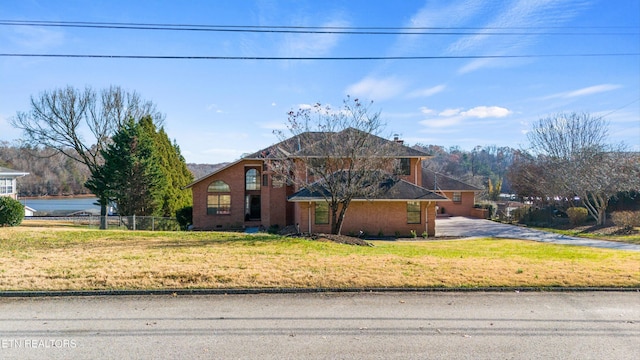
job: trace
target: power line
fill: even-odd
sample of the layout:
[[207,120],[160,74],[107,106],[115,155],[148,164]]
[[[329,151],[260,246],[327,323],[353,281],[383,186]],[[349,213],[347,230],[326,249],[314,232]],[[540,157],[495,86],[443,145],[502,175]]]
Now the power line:
[[[527,36],[539,35],[550,36],[556,35],[571,36],[630,36],[640,35],[640,27],[613,26],[573,27],[363,27],[329,26],[318,27],[306,26],[261,26],[225,25],[170,24],[136,23],[89,22],[0,20],[0,25],[9,26],[29,26],[87,28],[130,30],[196,31],[213,32],[283,33],[322,34],[375,35],[492,35]],[[612,32],[608,30],[637,30],[634,32]],[[580,30],[579,32],[575,31],[555,31],[558,30]],[[550,32],[543,32],[543,30],[555,30]],[[598,32],[588,31],[582,30],[598,30]],[[522,30],[536,30],[531,32]]]
[[612,114],[629,106],[635,103],[640,102],[640,98],[639,98],[630,102],[615,109],[601,116],[603,118],[604,118]]
[[368,56],[346,57],[288,57],[234,56],[182,56],[160,55],[115,55],[93,54],[38,54],[16,53],[0,53],[0,57],[33,57],[56,58],[95,58],[118,59],[148,59],[171,60],[265,60],[276,61],[315,60],[362,61],[369,60],[424,60],[469,59],[508,59],[531,58],[551,58],[574,57],[629,57],[640,56],[640,53],[604,53],[562,54],[517,55],[474,55],[452,56]]

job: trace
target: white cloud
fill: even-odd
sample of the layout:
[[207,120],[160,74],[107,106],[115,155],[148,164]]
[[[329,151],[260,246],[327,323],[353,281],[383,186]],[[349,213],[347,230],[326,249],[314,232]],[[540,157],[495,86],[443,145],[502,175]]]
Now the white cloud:
[[475,59],[470,62],[462,67],[458,70],[458,73],[463,74],[469,73],[482,68],[484,67],[488,67],[496,61],[496,59]]
[[206,107],[207,111],[214,111],[216,113],[225,113],[218,107],[219,106],[215,104],[211,104]]
[[[495,118],[502,118],[512,114],[512,111],[502,107],[494,106],[478,106],[465,111],[459,108],[455,109],[446,109],[438,113],[437,117],[433,117],[420,121],[420,124],[430,128],[440,128],[451,127],[460,123],[467,119],[474,118],[478,119]],[[431,114],[435,111],[433,110],[424,107],[420,108],[422,114],[428,115]]]
[[[454,27],[463,26],[481,11],[487,4],[482,0],[465,0],[463,1],[431,1],[417,11],[405,24],[406,27],[421,27],[425,28],[434,27]],[[401,35],[390,52],[395,55],[405,54],[420,50],[443,51],[441,41],[438,37],[426,37],[411,35]]]
[[621,85],[613,84],[600,84],[579,89],[560,93],[553,94],[542,98],[544,100],[558,98],[572,98],[591,95],[615,90],[621,88]]
[[421,107],[420,110],[421,113],[427,115],[425,114],[430,114],[434,112],[435,111],[426,107]]
[[314,107],[314,105],[308,104],[299,104],[298,108],[301,110],[313,109]]
[[409,95],[410,98],[427,97],[433,96],[434,95],[443,91],[447,87],[444,85],[439,85],[429,88],[419,89],[412,92]]
[[419,122],[422,125],[432,128],[439,128],[450,127],[459,124],[464,118],[460,116],[450,116],[452,117],[440,118],[432,118],[423,120]]
[[356,97],[361,97],[370,100],[379,101],[389,99],[397,96],[403,92],[406,85],[403,81],[393,77],[379,79],[371,77],[366,77],[357,83],[349,86],[346,90],[346,94]]
[[[332,34],[288,34],[285,40],[281,45],[280,52],[283,56],[292,57],[309,57],[326,55],[328,53],[334,48],[336,47],[342,35],[334,33]],[[332,21],[319,25],[322,27],[345,27],[350,25],[348,23],[340,20]]]
[[[474,31],[472,35],[463,36],[449,46],[446,52],[455,55],[499,55],[512,54],[523,51],[541,40],[541,36],[534,36],[530,33],[520,36],[491,36],[486,33],[495,33],[500,28],[515,28],[526,27],[551,28],[562,25],[579,14],[590,2],[581,0],[569,1],[548,0],[544,1],[514,0],[505,2],[492,2],[492,7],[485,4],[481,10],[475,12],[473,19],[469,19],[468,24],[473,23],[472,27],[481,27],[485,30]],[[458,72],[464,74],[483,68],[508,65],[513,65],[516,60],[494,59],[475,59],[460,68]]]
[[585,96],[614,90],[621,88],[621,85],[607,84],[592,86],[572,91],[566,94],[564,97],[572,98],[573,97]]
[[441,112],[438,114],[439,116],[448,117],[454,116],[459,114],[462,111],[459,109],[445,109],[445,110]]
[[508,109],[500,107],[494,106],[479,106],[471,109],[467,111],[461,113],[462,116],[466,117],[489,118],[487,117],[499,118],[507,116],[512,113]]

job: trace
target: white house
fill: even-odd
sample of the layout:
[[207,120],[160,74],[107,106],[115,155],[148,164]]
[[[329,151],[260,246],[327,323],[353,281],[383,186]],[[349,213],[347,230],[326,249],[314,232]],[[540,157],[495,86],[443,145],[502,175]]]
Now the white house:
[[[0,196],[7,196],[17,200],[18,191],[17,190],[17,183],[16,178],[28,175],[29,173],[18,171],[4,167],[0,167]],[[25,206],[25,216],[32,216],[35,211],[34,209]]]
[[0,167],[0,196],[8,196],[14,199],[17,199],[17,193],[18,195],[17,187],[17,183],[16,178],[28,175],[29,173],[17,171],[15,170],[3,167]]

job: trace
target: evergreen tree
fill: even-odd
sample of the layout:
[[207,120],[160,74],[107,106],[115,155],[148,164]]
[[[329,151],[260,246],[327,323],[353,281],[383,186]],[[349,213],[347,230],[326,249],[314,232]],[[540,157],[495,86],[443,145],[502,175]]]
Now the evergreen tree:
[[155,145],[160,158],[160,167],[163,175],[167,182],[161,197],[161,216],[170,217],[176,216],[176,211],[187,206],[192,205],[192,198],[189,190],[184,189],[193,179],[193,175],[189,170],[177,144],[172,144],[163,128],[155,133]]
[[171,143],[163,128],[157,129],[151,118],[147,116],[136,122],[131,118],[113,137],[113,141],[102,154],[105,162],[97,176],[93,176],[87,183],[88,188],[104,189],[110,199],[116,203],[119,213],[126,216],[134,215],[143,216],[161,216],[170,217],[175,216],[177,210],[192,204],[190,193],[183,188],[192,181],[193,177],[189,171],[177,145]]
[[100,171],[100,176],[91,178],[91,185],[106,187],[109,198],[115,202],[119,213],[125,216],[135,215],[142,216],[160,215],[162,194],[166,181],[161,171],[160,164],[160,159],[155,148],[154,139],[155,128],[150,117],[144,117],[138,124],[132,119],[125,123],[119,131],[112,138],[113,142],[102,152],[105,162]]

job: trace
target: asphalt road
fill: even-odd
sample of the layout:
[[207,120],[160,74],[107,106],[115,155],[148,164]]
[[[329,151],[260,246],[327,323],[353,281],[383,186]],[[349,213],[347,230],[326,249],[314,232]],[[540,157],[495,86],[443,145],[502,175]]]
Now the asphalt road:
[[640,292],[600,292],[418,293],[403,293],[339,293],[190,296],[140,296],[0,298],[0,358],[6,359],[254,359],[640,359]]
[[640,251],[640,245],[630,244],[621,242],[607,241],[574,237],[513,225],[494,222],[489,220],[460,217],[445,217],[436,219],[436,236],[445,237],[470,238],[486,237],[520,239],[558,244],[583,246],[623,250]]

